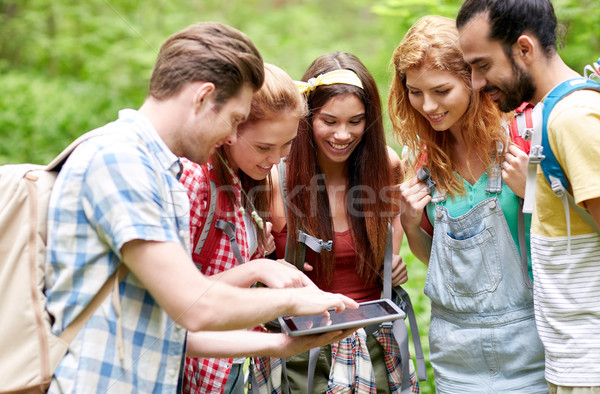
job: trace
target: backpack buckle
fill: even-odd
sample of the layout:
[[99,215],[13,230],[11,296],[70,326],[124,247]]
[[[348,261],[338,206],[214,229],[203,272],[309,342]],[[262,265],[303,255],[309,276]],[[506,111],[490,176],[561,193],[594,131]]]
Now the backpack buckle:
[[436,183],[435,181],[431,179],[431,175],[427,167],[420,167],[417,172],[417,176],[420,181],[425,182],[429,190],[432,192],[434,191]]
[[389,329],[393,328],[393,322],[389,321],[384,322],[380,323],[380,327],[383,328],[389,328]]
[[532,137],[534,130],[533,128],[525,128],[522,135],[523,140],[528,141],[529,141],[533,138]]
[[312,236],[298,229],[298,241],[304,244],[317,253],[320,253],[324,249],[331,252],[332,250],[332,240],[325,241],[321,239]]
[[565,194],[566,190],[562,183],[559,179],[552,177],[551,188],[552,190],[557,197],[561,197]]
[[544,158],[545,160],[545,155],[542,154],[543,150],[543,146],[539,145],[534,145],[536,146],[532,146],[530,151],[529,158],[529,162],[533,164],[539,164]]

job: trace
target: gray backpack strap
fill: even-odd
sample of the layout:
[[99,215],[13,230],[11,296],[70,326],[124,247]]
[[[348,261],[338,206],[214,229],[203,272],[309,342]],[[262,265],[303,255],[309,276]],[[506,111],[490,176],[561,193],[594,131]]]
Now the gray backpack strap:
[[244,262],[238,245],[236,239],[236,228],[233,223],[222,220],[217,220],[215,223],[215,227],[222,230],[228,237],[232,251],[234,254],[239,264],[243,264]]
[[[406,314],[409,320],[415,351],[415,356],[417,363],[417,375],[419,381],[427,381],[427,370],[416,319],[415,313],[408,293],[400,286],[392,287],[393,242],[392,243],[393,231],[391,224],[388,227],[388,234],[386,240],[386,246],[384,262],[383,297],[393,300]],[[408,330],[403,320],[397,320],[392,323],[390,322],[382,323],[381,326],[392,326],[392,331],[400,350],[402,362],[402,393],[410,393],[411,388],[410,384],[408,334]]]
[[[326,241],[312,236],[299,229],[297,238],[294,237],[294,232],[288,226],[285,255],[285,260],[290,263],[294,264],[298,268],[303,271],[304,262],[305,262],[306,247],[308,247],[317,253],[320,253],[324,249],[332,252],[332,240]],[[286,167],[285,158],[283,158],[278,165],[278,170],[279,180],[286,219],[286,222],[289,223],[289,217],[287,207],[287,195],[286,172]],[[296,243],[297,253],[295,256],[291,254],[290,246],[292,243]]]
[[[406,389],[410,390],[409,354],[408,345],[408,330],[403,320],[395,322],[386,322],[375,326],[392,328],[392,332],[400,350],[401,358],[402,381],[401,390],[404,394]],[[383,271],[384,275],[383,282],[383,298],[392,300],[392,274],[393,252],[393,229],[390,223],[388,227],[384,257],[384,264]]]
[[[216,183],[213,179],[209,180],[210,190],[209,206],[206,219],[199,238],[194,250],[194,254],[200,254],[210,231],[216,210],[217,198],[217,188]],[[227,236],[229,240],[231,248],[239,264],[243,264],[244,262],[236,238],[236,228],[233,223],[222,220],[215,220],[215,227],[222,230]],[[198,269],[201,269],[201,265],[197,264]]]
[[[495,194],[501,193],[502,189],[502,171],[500,166],[500,162],[496,162],[487,169],[488,178],[487,179],[487,184],[485,189],[486,193]],[[498,143],[497,151],[500,158],[501,156],[503,148],[503,143]],[[492,159],[494,158],[494,154],[492,154]]]
[[[415,350],[415,357],[417,364],[417,377],[419,381],[427,381],[427,369],[420,339],[415,313],[409,296],[401,286],[397,286],[393,288],[394,298],[398,298],[399,301],[396,302],[407,315],[409,322]],[[402,327],[402,325],[406,331],[406,325],[401,321],[399,320],[393,323]],[[404,346],[400,347],[402,355],[402,347],[404,347],[408,352],[408,343]],[[403,379],[403,387],[411,382],[405,382]],[[396,327],[394,327],[394,333],[396,336]],[[399,340],[397,336],[395,340]]]
[[311,394],[313,386],[315,372],[317,363],[321,348],[320,347],[316,347],[309,350],[308,374],[307,375],[307,394]]
[[209,209],[207,215],[207,217],[198,241],[195,247],[194,253],[199,255],[207,238],[214,216],[216,210],[217,196],[217,189],[215,181],[211,180],[209,181],[210,189],[210,196]]

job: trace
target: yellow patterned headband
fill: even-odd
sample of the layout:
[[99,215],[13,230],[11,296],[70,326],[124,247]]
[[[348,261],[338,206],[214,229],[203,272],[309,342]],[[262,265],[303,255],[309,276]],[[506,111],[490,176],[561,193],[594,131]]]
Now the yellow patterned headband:
[[305,93],[308,97],[309,93],[317,88],[316,87],[323,85],[342,84],[346,84],[355,86],[364,89],[361,81],[357,75],[352,71],[344,69],[340,69],[325,73],[320,75],[315,78],[310,78],[307,82],[299,81],[295,81],[296,85],[299,89],[301,93]]

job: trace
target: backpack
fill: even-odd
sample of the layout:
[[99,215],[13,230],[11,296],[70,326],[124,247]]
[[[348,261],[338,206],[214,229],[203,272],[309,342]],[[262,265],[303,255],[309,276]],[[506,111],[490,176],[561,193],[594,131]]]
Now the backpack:
[[[554,107],[561,99],[578,90],[589,89],[600,92],[599,60],[591,66],[585,66],[585,77],[576,78],[565,81],[553,89],[544,99],[533,108],[529,107],[518,113],[515,120],[511,126],[511,134],[514,129],[526,140],[531,141],[531,149],[529,153],[529,162],[523,211],[530,214],[533,210],[535,195],[535,187],[537,166],[539,163],[544,175],[555,195],[561,199],[564,209],[566,221],[568,239],[570,240],[570,224],[569,205],[581,216],[584,221],[598,233],[600,231],[587,211],[575,203],[573,196],[569,189],[568,181],[550,146],[547,134],[547,123],[551,112]],[[591,71],[590,76],[587,71]]]
[[0,325],[0,346],[2,353],[0,360],[0,393],[11,392],[43,392],[48,388],[53,374],[62,358],[66,354],[69,344],[106,297],[110,294],[116,282],[123,278],[127,270],[123,263],[108,279],[90,303],[72,323],[58,337],[51,332],[51,317],[46,309],[46,297],[44,291],[48,202],[57,174],[70,153],[82,142],[92,137],[104,134],[103,130],[97,129],[78,138],[46,166],[31,164],[0,165],[0,314],[4,322]]
[[[401,286],[392,287],[392,237],[393,229],[389,223],[384,258],[383,290],[382,298],[390,299],[400,307],[406,314],[411,330],[417,366],[417,377],[419,381],[427,381],[427,371],[415,314],[409,295]],[[324,249],[332,251],[332,240],[325,241],[315,238],[298,228],[297,235],[288,228],[288,236],[286,242],[285,260],[295,265],[303,271],[304,258],[307,246],[319,254]],[[408,329],[402,319],[394,322],[386,322],[364,328],[367,333],[371,333],[383,326],[391,328],[400,350],[402,360],[407,362],[402,362],[402,393],[411,393],[409,366]],[[286,175],[286,163],[284,157],[278,165],[278,171],[286,217],[288,215],[286,203],[287,194]],[[309,351],[308,392],[312,391],[312,379],[316,365],[316,359],[319,355],[319,348],[314,348]],[[298,256],[293,256],[287,246],[292,242],[297,242]]]
[[192,259],[199,270],[205,264],[209,264],[212,259],[219,244],[220,230],[226,234],[229,240],[231,248],[239,264],[244,263],[239,247],[236,240],[236,233],[234,224],[226,220],[226,208],[230,203],[228,199],[226,193],[217,193],[217,186],[215,180],[210,177],[209,164],[201,165],[203,170],[209,179],[210,190],[207,203],[208,209],[204,223],[200,231],[196,233],[192,242]]
[[527,102],[523,102],[515,111],[515,116],[508,128],[511,141],[517,145],[522,150],[529,155],[531,148],[531,136],[533,132],[533,120],[532,111],[534,106]]

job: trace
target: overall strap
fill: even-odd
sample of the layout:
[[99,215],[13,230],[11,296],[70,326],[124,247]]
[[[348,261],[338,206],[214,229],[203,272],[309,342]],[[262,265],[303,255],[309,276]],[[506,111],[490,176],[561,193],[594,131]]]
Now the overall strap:
[[[490,194],[496,194],[501,193],[502,189],[502,173],[500,165],[501,160],[499,160],[490,165],[486,171],[488,176],[485,191]],[[503,151],[503,143],[498,142],[496,151],[496,154],[492,153],[492,160],[494,160],[497,154],[498,159],[499,157],[500,159]]]

